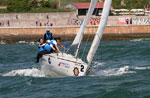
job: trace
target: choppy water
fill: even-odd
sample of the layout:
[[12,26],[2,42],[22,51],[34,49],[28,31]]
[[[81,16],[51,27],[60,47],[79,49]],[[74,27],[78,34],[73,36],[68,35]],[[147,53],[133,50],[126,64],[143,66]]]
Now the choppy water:
[[[0,46],[0,98],[150,98],[150,40],[148,39],[143,40],[139,38],[138,40],[116,41],[103,41],[97,52],[93,63],[93,67],[95,70],[94,74],[90,76],[80,77],[74,77],[52,78],[48,77],[44,75],[38,64],[35,64],[35,59],[37,51],[37,44],[32,42],[33,43],[28,43],[23,41],[15,44],[9,44],[1,43]],[[86,55],[91,43],[90,41],[85,49],[85,53]],[[82,50],[80,56],[81,58],[84,48],[82,46]],[[84,41],[83,45],[87,44]],[[82,57],[85,58],[85,55]]]

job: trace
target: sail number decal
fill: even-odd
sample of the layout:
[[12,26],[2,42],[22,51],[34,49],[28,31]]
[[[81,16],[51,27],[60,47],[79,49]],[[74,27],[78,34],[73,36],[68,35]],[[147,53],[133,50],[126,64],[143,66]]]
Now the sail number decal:
[[79,71],[84,72],[84,65],[81,65],[81,70]]

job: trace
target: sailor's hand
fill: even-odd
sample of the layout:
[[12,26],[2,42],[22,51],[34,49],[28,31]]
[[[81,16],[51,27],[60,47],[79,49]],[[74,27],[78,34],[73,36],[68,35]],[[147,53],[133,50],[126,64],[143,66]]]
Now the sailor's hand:
[[61,51],[59,50],[56,51],[59,53],[61,53]]

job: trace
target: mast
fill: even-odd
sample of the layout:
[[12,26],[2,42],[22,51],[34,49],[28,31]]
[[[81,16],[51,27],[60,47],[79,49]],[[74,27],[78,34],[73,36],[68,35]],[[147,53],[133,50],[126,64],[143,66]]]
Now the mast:
[[80,29],[75,38],[72,44],[72,46],[75,45],[77,45],[77,49],[75,53],[75,57],[77,57],[79,50],[80,46],[83,36],[83,35],[85,28],[89,21],[91,16],[92,16],[94,10],[97,2],[97,0],[91,0],[90,6],[88,12],[84,21],[80,28]]
[[102,13],[101,22],[100,23],[97,31],[92,44],[88,54],[87,57],[88,65],[90,65],[92,61],[98,47],[101,39],[104,32],[105,27],[107,23],[108,18],[111,6],[112,0],[105,0],[104,7]]

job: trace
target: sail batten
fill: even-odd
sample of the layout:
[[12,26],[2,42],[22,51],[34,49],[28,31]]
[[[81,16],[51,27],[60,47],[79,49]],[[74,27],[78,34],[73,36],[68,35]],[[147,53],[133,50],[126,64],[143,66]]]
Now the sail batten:
[[80,45],[83,37],[83,35],[85,28],[87,25],[92,15],[96,5],[97,1],[98,0],[91,0],[90,6],[88,12],[84,21],[81,26],[79,31],[76,36],[72,44],[72,46],[74,45],[78,45],[77,48],[77,52],[76,50],[75,56],[77,56]]
[[107,23],[108,18],[111,6],[112,0],[105,0],[104,6],[102,14],[101,21],[100,23],[97,31],[92,44],[88,54],[87,56],[87,60],[89,64],[90,65],[92,61],[98,47],[101,39],[104,32],[105,27]]

